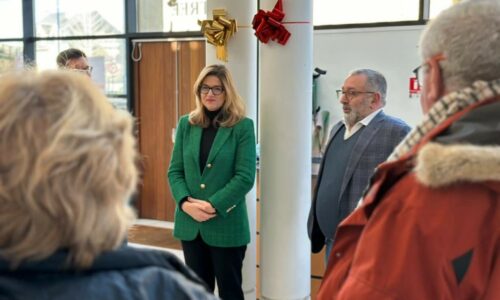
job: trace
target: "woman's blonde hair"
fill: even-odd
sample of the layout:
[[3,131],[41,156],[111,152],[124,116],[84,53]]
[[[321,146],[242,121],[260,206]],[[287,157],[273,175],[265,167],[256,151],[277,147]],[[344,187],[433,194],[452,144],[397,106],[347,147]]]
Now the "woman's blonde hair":
[[30,72],[2,76],[0,84],[0,256],[10,261],[14,267],[23,261],[44,259],[60,249],[68,250],[71,265],[83,268],[89,266],[101,252],[115,248],[123,243],[129,225],[135,216],[127,203],[136,185],[137,178],[135,141],[132,134],[132,118],[128,113],[114,109],[102,93],[94,85],[88,77],[66,71],[50,71],[38,74]]
[[211,65],[205,67],[200,73],[194,85],[193,91],[195,95],[196,103],[196,109],[191,112],[189,116],[189,120],[191,124],[200,126],[204,128],[208,127],[210,124],[210,119],[206,114],[201,99],[201,88],[204,81],[207,76],[216,76],[221,81],[225,95],[225,101],[220,112],[214,121],[218,126],[225,127],[232,127],[245,117],[245,108],[241,97],[236,90],[232,77],[228,69],[223,65]]

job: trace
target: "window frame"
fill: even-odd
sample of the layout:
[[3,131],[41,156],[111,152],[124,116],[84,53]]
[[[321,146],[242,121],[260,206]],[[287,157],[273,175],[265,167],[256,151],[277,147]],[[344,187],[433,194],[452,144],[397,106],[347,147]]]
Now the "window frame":
[[[121,39],[125,41],[125,56],[130,58],[132,50],[132,41],[135,39],[151,39],[203,37],[201,31],[179,32],[137,32],[137,13],[136,6],[137,0],[124,0],[125,33],[121,34],[97,35],[65,36],[53,37],[40,37],[36,36],[35,25],[35,9],[34,0],[22,0],[23,37],[18,37],[0,38],[0,42],[19,42],[23,43],[23,55],[24,61],[36,61],[36,43],[44,41],[86,40],[89,39],[95,40],[102,39]],[[125,66],[125,75],[126,94],[107,94],[106,96],[110,98],[127,98],[127,107],[130,112],[134,114],[133,100],[134,90],[133,80],[132,76],[133,64],[132,60],[127,59]]]
[[431,0],[419,0],[419,7],[418,20],[398,21],[383,22],[363,23],[336,24],[328,25],[320,25],[314,26],[314,30],[321,30],[340,29],[363,28],[386,27],[414,26],[415,25],[424,25],[428,22],[429,10],[429,4]]
[[[132,50],[132,41],[136,39],[154,39],[177,38],[199,38],[203,37],[201,31],[175,32],[137,32],[137,4],[138,0],[124,0],[125,33],[121,34],[101,35],[68,36],[54,37],[37,37],[35,34],[35,27],[34,0],[22,0],[23,36],[16,38],[0,38],[0,42],[23,42],[23,56],[25,61],[36,61],[35,52],[35,44],[40,41],[74,40],[91,39],[121,39],[125,40],[125,56],[130,58]],[[430,5],[430,0],[419,0],[419,15],[418,20],[414,21],[383,22],[371,23],[361,23],[330,25],[322,25],[314,26],[315,31],[335,29],[358,28],[389,27],[394,27],[420,25],[424,25],[428,22]],[[134,115],[133,106],[134,85],[133,82],[133,61],[129,58],[125,64],[126,80],[126,89],[127,91],[125,95],[106,95],[109,97],[123,97],[127,98],[127,106],[130,112]],[[260,7],[260,0],[257,0],[257,7]]]

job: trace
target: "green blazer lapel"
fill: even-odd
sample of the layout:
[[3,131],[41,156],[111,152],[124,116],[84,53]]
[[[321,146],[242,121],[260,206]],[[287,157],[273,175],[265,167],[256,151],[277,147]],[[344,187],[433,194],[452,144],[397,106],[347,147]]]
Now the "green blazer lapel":
[[218,128],[216,136],[210,151],[207,161],[208,162],[212,161],[224,144],[229,136],[233,129],[232,127],[221,127],[219,128]]
[[200,150],[201,138],[203,129],[199,126],[195,126],[191,125],[191,131],[189,143],[192,152],[194,157],[195,163],[195,168],[200,177],[201,177],[201,172],[199,167],[200,161]]

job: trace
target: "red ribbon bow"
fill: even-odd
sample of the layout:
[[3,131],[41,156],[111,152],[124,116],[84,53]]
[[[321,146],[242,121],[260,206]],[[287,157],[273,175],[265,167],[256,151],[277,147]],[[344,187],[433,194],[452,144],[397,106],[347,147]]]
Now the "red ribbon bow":
[[286,44],[291,35],[291,34],[284,26],[281,21],[285,18],[285,14],[283,11],[282,4],[282,0],[278,0],[275,6],[272,11],[265,12],[263,9],[259,9],[257,14],[254,17],[252,23],[253,29],[255,30],[255,34],[261,42],[266,43],[271,39],[277,42],[282,45]]

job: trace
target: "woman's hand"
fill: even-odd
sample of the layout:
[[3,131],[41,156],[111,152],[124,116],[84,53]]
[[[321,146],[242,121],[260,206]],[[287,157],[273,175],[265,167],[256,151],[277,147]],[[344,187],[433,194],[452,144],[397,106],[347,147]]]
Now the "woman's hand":
[[212,205],[208,202],[203,200],[196,199],[188,196],[188,200],[183,202],[181,209],[189,215],[194,219],[199,222],[203,222],[211,219],[216,216],[216,212]]
[[201,209],[207,213],[211,214],[215,214],[216,212],[215,208],[211,205],[211,203],[207,201],[194,198],[190,197],[188,197],[187,201],[199,204]]

